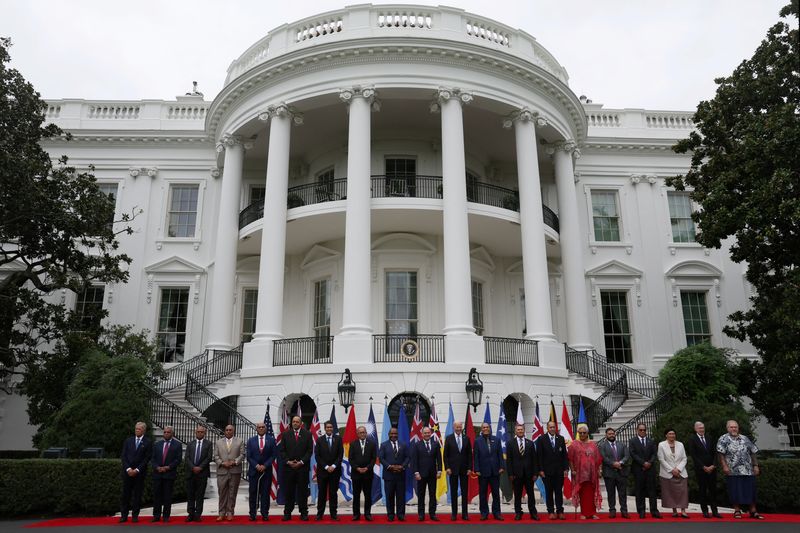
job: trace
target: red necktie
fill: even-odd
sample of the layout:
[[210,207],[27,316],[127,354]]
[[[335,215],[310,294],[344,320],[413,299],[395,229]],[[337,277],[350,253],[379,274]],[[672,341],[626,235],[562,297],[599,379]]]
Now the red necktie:
[[296,442],[299,441],[299,432],[296,431],[295,434],[295,438]]
[[169,441],[164,441],[163,449],[162,462],[162,466],[167,464],[166,463],[166,459],[170,444]]
[[263,436],[260,436],[260,452],[263,452],[264,446]]

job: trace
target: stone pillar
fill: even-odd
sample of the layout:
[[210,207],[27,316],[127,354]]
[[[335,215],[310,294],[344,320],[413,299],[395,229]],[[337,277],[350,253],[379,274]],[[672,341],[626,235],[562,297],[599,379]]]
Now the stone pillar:
[[216,147],[218,152],[225,150],[224,163],[218,217],[217,222],[214,261],[214,275],[209,304],[209,334],[207,344],[208,349],[226,350],[232,348],[239,343],[234,338],[233,325],[236,269],[239,227],[238,223],[244,154],[245,148],[251,147],[244,145],[238,136],[224,136]]
[[579,152],[574,141],[559,142],[549,149],[553,156],[555,171],[555,180],[557,186],[560,234],[560,243],[565,294],[567,330],[567,345],[580,350],[592,349],[590,338],[588,310],[586,299],[586,289],[577,202],[575,188],[573,161],[573,154],[579,157]]

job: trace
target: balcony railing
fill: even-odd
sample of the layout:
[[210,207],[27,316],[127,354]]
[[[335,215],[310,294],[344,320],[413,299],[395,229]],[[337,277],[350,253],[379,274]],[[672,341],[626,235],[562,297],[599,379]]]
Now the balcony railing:
[[418,334],[416,335],[373,335],[373,362],[378,363],[445,363],[444,335]]
[[607,387],[611,387],[619,378],[620,373],[626,375],[626,385],[628,389],[649,398],[655,398],[661,394],[657,378],[624,364],[610,362],[603,356],[594,350],[582,351],[575,350],[570,347],[566,347],[567,368],[572,371]]
[[283,366],[317,364],[328,364],[332,363],[332,336],[319,336],[315,337],[295,338],[276,340],[273,344],[273,366]]
[[538,351],[538,345],[537,341],[523,339],[492,337],[483,337],[485,349],[485,360],[487,364],[501,364],[512,365],[535,366],[539,366]]
[[339,200],[346,199],[347,193],[347,178],[339,178],[329,182],[321,183],[316,182],[292,187],[288,189],[287,200],[287,208],[293,208]]
[[263,218],[264,208],[264,200],[260,199],[253,202],[240,212],[239,217],[239,230],[254,222]]
[[406,176],[397,176],[375,175],[371,176],[371,198],[382,198],[403,197],[433,199],[442,199],[442,176],[436,176],[414,175],[413,174]]

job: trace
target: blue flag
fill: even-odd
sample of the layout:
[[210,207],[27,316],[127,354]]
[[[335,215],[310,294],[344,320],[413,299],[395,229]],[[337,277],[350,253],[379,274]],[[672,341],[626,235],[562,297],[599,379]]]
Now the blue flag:
[[490,407],[488,402],[487,400],[486,407],[483,423],[489,424],[490,432],[491,434],[491,429],[492,423],[491,418]]
[[[403,443],[407,448],[410,444],[410,430],[408,425],[408,421],[404,405],[401,404],[398,420],[398,442]],[[414,486],[414,478],[410,468],[406,470],[406,502],[410,501],[413,496]]]
[[329,419],[332,424],[333,428],[333,435],[339,435],[338,427],[335,412],[335,406],[332,406],[332,409],[331,414]]
[[[382,426],[381,437],[381,442],[389,441],[389,431],[391,427],[391,422],[389,416],[389,411],[388,406],[385,402],[384,410],[384,414]],[[385,488],[382,482],[380,484],[381,495],[384,505],[386,505],[386,501]],[[382,467],[379,466],[379,471],[382,471]],[[382,475],[381,478],[382,481]]]
[[[449,411],[447,424],[447,428],[445,432],[445,441],[448,435],[454,434],[453,426],[454,424],[454,414],[453,409],[452,402],[450,402],[449,407]],[[449,476],[446,476],[447,480],[448,494],[450,494],[450,498],[449,499],[452,505],[453,499],[452,495],[450,493],[451,489],[450,487]],[[460,496],[460,485],[459,487],[458,493]]]
[[[382,481],[380,465],[376,463],[373,467],[373,480],[371,492],[372,504],[376,504],[381,499],[382,493],[381,489],[382,485]],[[377,449],[381,443],[378,439],[376,423],[373,409],[371,403],[368,419],[366,426],[368,437],[366,438],[373,440]]]
[[582,396],[579,400],[579,412],[578,417],[577,424],[587,424],[588,427],[588,421],[585,413],[584,406],[582,400]]

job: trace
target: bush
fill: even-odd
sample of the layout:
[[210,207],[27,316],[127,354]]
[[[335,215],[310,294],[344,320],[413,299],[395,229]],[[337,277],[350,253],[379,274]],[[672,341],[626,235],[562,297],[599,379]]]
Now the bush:
[[[122,488],[121,465],[119,459],[33,459],[15,460],[1,459],[0,464],[0,517],[7,518],[34,515],[111,515],[118,512]],[[174,502],[186,501],[186,489],[182,465],[178,470],[174,493]],[[152,491],[151,474],[148,470],[143,499],[143,506],[152,505]]]
[[[757,479],[757,499],[759,512],[800,513],[800,489],[796,481],[800,478],[800,460],[794,459],[763,459],[759,461],[761,474]],[[727,497],[722,501],[727,501]]]
[[702,403],[682,403],[675,406],[661,416],[656,424],[652,429],[652,437],[658,441],[664,440],[664,431],[668,428],[675,429],[677,439],[685,444],[694,432],[694,423],[701,420],[705,426],[706,435],[715,440],[727,432],[726,427],[726,422],[731,419],[738,420],[741,434],[746,435],[755,441],[750,415],[740,404],[732,402],[723,405]]
[[37,450],[0,450],[0,459],[14,459],[12,460],[27,459],[38,458],[42,454]]
[[727,350],[713,347],[707,343],[686,347],[677,352],[668,361],[659,373],[658,379],[661,391],[669,394],[673,401],[678,402],[684,401],[698,403],[724,404],[728,402],[738,400],[738,382],[735,367],[731,361]]

